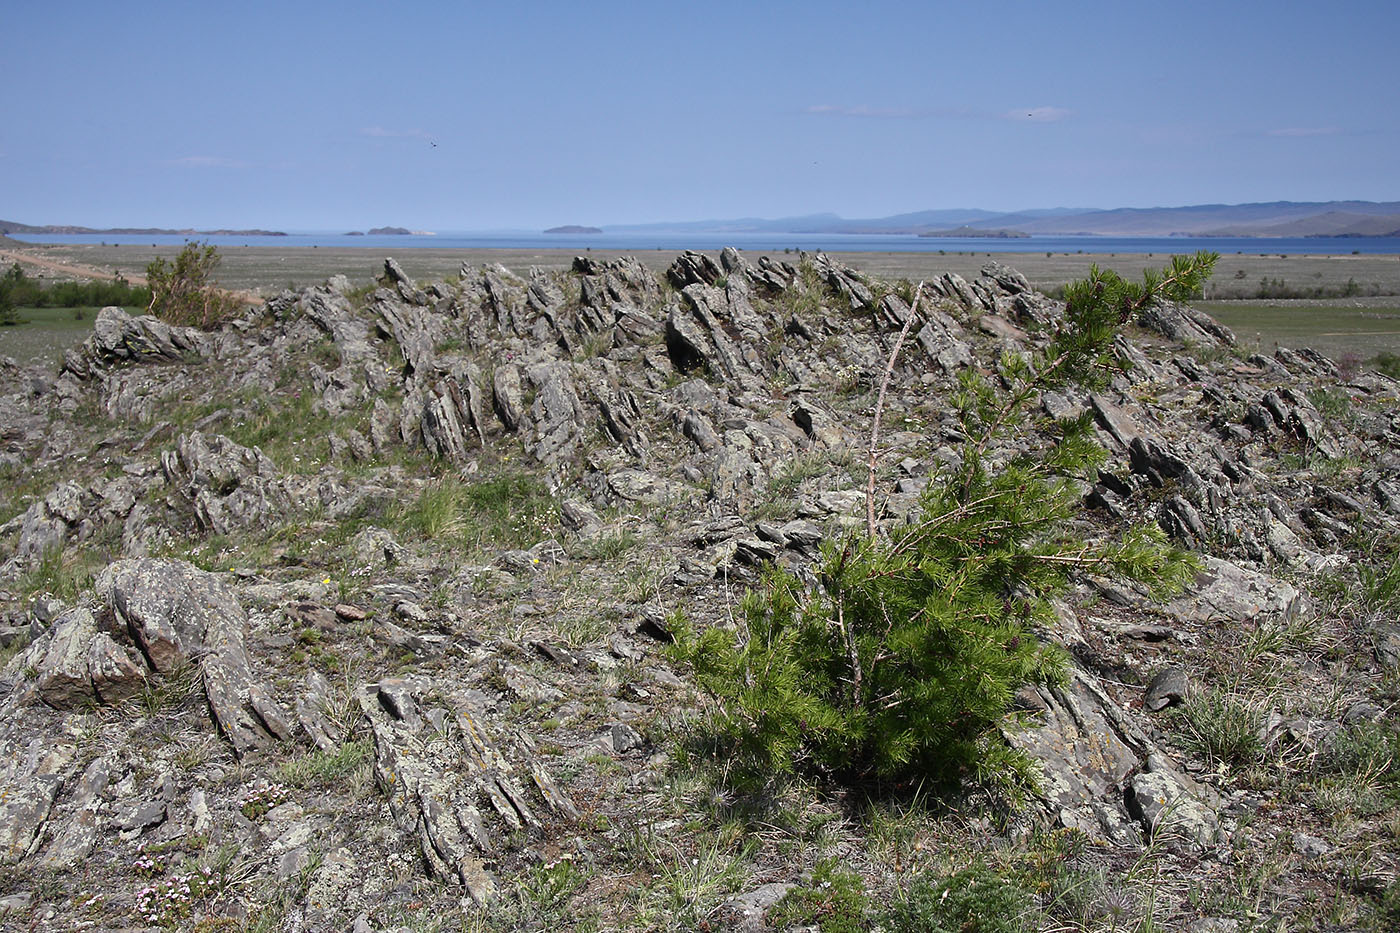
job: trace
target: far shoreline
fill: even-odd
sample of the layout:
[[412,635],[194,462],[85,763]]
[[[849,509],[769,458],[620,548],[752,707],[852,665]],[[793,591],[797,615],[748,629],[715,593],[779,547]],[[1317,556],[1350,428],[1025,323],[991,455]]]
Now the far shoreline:
[[[1264,255],[1231,253],[1221,257],[1204,299],[1218,318],[1249,344],[1311,345],[1332,355],[1357,354],[1367,358],[1382,350],[1400,355],[1400,335],[1391,323],[1400,312],[1400,254]],[[386,258],[393,258],[407,274],[423,283],[444,280],[495,263],[525,276],[533,266],[548,270],[569,268],[577,255],[603,261],[629,255],[660,276],[682,250],[614,250],[565,247],[528,249],[435,247],[393,248],[348,245],[334,247],[268,246],[220,248],[222,261],[216,276],[221,285],[268,298],[287,288],[301,288],[323,282],[333,275],[346,275],[356,287],[366,285],[382,275]],[[832,253],[833,259],[879,279],[916,281],[950,272],[971,279],[991,261],[1019,270],[1037,290],[1049,291],[1087,274],[1091,265],[1111,269],[1130,279],[1169,263],[1169,252],[1108,254],[1002,251],[993,248],[975,251],[915,252],[868,251]],[[133,278],[155,258],[173,259],[181,246],[70,244],[41,246],[12,240],[0,243],[0,252],[66,262]],[[1353,339],[1342,334],[1299,338],[1294,332],[1301,315],[1324,309],[1368,320],[1382,314],[1387,333]],[[1357,296],[1298,299],[1257,298],[1253,293],[1263,284],[1278,281],[1296,289],[1322,289],[1334,297],[1351,281],[1361,290]],[[750,263],[765,255],[775,260],[796,263],[800,254],[780,250],[743,252]],[[719,250],[701,250],[717,261]]]
[[[656,273],[665,270],[682,250],[662,249],[443,247],[386,248],[380,245],[320,247],[288,246],[220,247],[219,281],[229,287],[273,293],[290,284],[311,285],[340,273],[361,284],[381,275],[385,258],[393,257],[410,276],[428,281],[457,275],[464,264],[469,267],[498,263],[522,274],[532,266],[548,269],[567,268],[579,254],[602,260],[631,256]],[[1048,289],[1084,275],[1093,263],[1131,277],[1168,263],[1171,253],[1083,253],[1000,251],[993,247],[974,251],[916,252],[873,251],[832,253],[842,262],[874,277],[912,280],[952,272],[966,277],[977,275],[985,263],[996,261],[1020,270],[1037,287]],[[1400,254],[1231,254],[1223,254],[1212,283],[1254,285],[1262,279],[1282,279],[1291,284],[1338,287],[1353,279],[1368,289],[1373,281],[1390,294],[1400,294]],[[35,251],[39,254],[130,275],[142,273],[155,258],[172,259],[180,251],[180,245],[34,244],[12,239],[3,246],[13,252]],[[752,263],[765,254],[776,261],[797,262],[800,253],[780,250],[740,251]],[[717,260],[719,250],[699,250]]]

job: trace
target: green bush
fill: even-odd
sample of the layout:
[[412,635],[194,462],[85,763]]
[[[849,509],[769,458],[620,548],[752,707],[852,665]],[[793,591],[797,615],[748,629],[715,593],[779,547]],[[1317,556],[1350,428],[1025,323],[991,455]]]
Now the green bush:
[[0,325],[15,325],[20,323],[17,307],[28,303],[23,300],[27,295],[26,285],[28,281],[20,265],[16,261],[0,279]]
[[217,287],[213,281],[213,274],[222,259],[212,245],[188,242],[171,264],[159,257],[147,266],[147,280],[152,295],[149,309],[158,317],[171,324],[213,329],[232,319],[239,312],[240,304],[235,297]]
[[1400,355],[1383,351],[1377,355],[1374,364],[1377,370],[1383,374],[1395,379],[1400,379]]
[[[24,272],[19,263],[14,263],[0,279],[0,324],[19,323],[16,309],[26,307],[34,308],[53,307],[80,308],[109,306],[146,307],[150,302],[150,293],[148,289],[131,285],[119,275],[112,281],[58,282],[46,287],[40,279],[31,279]],[[7,320],[5,308],[11,309]]]
[[508,549],[530,547],[547,537],[557,517],[557,504],[547,487],[527,473],[507,472],[500,475],[468,483],[453,475],[443,476],[424,488],[415,502],[405,508],[402,517],[406,525],[427,538],[445,541],[455,540],[474,548]]
[[1171,717],[1180,730],[1177,739],[1185,749],[1213,765],[1219,761],[1238,769],[1257,763],[1263,755],[1263,745],[1259,736],[1260,716],[1241,699],[1223,691],[1213,690],[1189,698]]
[[1372,611],[1395,611],[1400,609],[1400,550],[1393,550],[1387,553],[1383,548],[1379,554],[1374,554],[1371,561],[1359,565],[1358,572],[1360,583],[1360,603],[1363,608]]
[[785,929],[791,926],[816,926],[821,933],[858,933],[868,928],[865,918],[869,903],[862,879],[858,874],[840,869],[834,859],[826,859],[815,866],[810,884],[789,891],[774,907],[766,918],[767,927]]
[[1029,933],[1037,927],[1032,919],[1038,915],[1030,892],[1017,878],[1004,876],[983,865],[975,865],[941,879],[929,876],[918,879],[904,896],[889,909],[882,926],[891,933]]
[[1198,563],[1170,546],[1157,526],[1136,528],[1117,541],[1089,544],[1070,526],[1080,500],[1075,481],[1103,460],[1087,417],[1048,425],[1048,440],[1021,452],[1006,437],[1023,429],[1041,391],[1071,384],[1102,385],[1112,370],[1112,340],[1119,326],[1159,297],[1182,299],[1198,290],[1215,257],[1200,253],[1135,286],[1095,266],[1089,279],[1066,287],[1066,318],[1046,349],[1031,359],[1005,354],[995,383],[972,371],[964,374],[957,402],[966,441],[959,465],[930,478],[916,523],[885,536],[853,534],[825,546],[811,587],[794,573],[774,569],[742,600],[739,630],[698,631],[678,616],[674,656],[692,667],[697,685],[711,701],[700,732],[705,748],[723,761],[723,775],[736,787],[752,789],[802,767],[850,781],[911,780],[953,786],[971,781],[1017,791],[1031,780],[1027,762],[1004,743],[997,731],[1019,687],[1061,679],[1066,661],[1063,651],[1036,638],[1035,629],[1054,625],[1053,598],[1078,570],[1131,578],[1165,593],[1190,579]]

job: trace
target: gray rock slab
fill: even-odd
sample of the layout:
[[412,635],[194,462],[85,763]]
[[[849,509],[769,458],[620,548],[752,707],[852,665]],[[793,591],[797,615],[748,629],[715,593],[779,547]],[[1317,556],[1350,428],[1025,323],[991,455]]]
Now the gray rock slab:
[[1204,568],[1187,592],[1163,606],[1162,611],[1170,617],[1182,621],[1247,621],[1262,615],[1278,615],[1289,620],[1309,611],[1305,598],[1292,584],[1208,555],[1203,558]]

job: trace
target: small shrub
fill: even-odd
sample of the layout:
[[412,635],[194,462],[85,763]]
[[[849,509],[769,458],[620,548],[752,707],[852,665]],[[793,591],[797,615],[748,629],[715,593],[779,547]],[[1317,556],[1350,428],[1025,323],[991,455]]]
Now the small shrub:
[[929,873],[914,882],[906,894],[888,910],[883,918],[883,927],[891,933],[1028,933],[1035,928],[1034,917],[1036,913],[1031,892],[1016,879],[1002,876],[985,866],[977,865],[961,870],[945,878],[936,878]]
[[45,550],[38,565],[20,580],[20,589],[28,595],[47,593],[67,603],[75,600],[78,595],[91,587],[94,574],[101,564],[104,554],[94,553],[95,549],[81,549],[65,550],[61,544]]
[[624,528],[614,533],[603,534],[596,537],[582,540],[575,550],[579,556],[586,559],[603,560],[612,560],[638,547],[643,543],[643,539],[630,529]]
[[295,787],[303,788],[336,783],[346,779],[373,757],[372,743],[366,738],[344,744],[332,752],[315,751],[284,763],[277,768],[275,774],[279,781]]
[[1238,698],[1221,690],[1212,690],[1189,698],[1173,715],[1181,729],[1178,740],[1186,749],[1212,765],[1222,761],[1237,769],[1258,763],[1264,750],[1258,732],[1260,723],[1258,714]]
[[516,887],[520,917],[514,919],[521,921],[521,928],[532,929],[556,928],[569,922],[571,913],[570,906],[573,897],[587,884],[588,874],[567,858],[554,863],[535,866],[523,875]]
[[766,919],[768,927],[784,929],[794,925],[815,926],[823,933],[859,933],[867,928],[865,917],[869,904],[862,879],[857,873],[841,870],[832,858],[819,863],[814,870],[810,884],[790,891],[774,907]]
[[557,504],[547,488],[529,474],[512,472],[468,484],[454,476],[444,476],[425,488],[414,503],[405,510],[402,517],[409,527],[432,539],[456,539],[470,547],[498,549],[529,547],[541,541],[555,520]]
[[1394,379],[1400,379],[1400,356],[1392,353],[1383,351],[1377,355],[1374,365],[1379,372]]
[[259,778],[247,786],[240,809],[244,816],[251,820],[259,820],[274,808],[290,799],[290,793],[282,784]]
[[1374,563],[1362,563],[1357,567],[1361,585],[1361,603],[1364,608],[1373,611],[1394,611],[1400,608],[1400,550],[1382,556]]
[[18,263],[15,263],[0,281],[0,326],[12,326],[20,323],[14,295],[14,284],[16,277],[22,279],[24,274]]
[[1333,421],[1348,421],[1352,414],[1351,398],[1344,390],[1338,389],[1317,388],[1307,393],[1308,398],[1322,415]]
[[133,907],[138,917],[148,923],[174,927],[189,917],[196,906],[220,892],[223,886],[211,869],[205,867],[188,873],[176,874],[164,879],[153,881],[136,892]]
[[216,328],[234,317],[240,309],[240,303],[235,297],[220,289],[213,283],[213,274],[222,259],[212,245],[188,242],[171,264],[159,257],[149,264],[146,271],[151,294],[150,311],[161,319],[178,326],[192,326],[207,330]]
[[1393,796],[1400,794],[1400,732],[1395,725],[1387,723],[1362,723],[1340,731],[1326,742],[1314,764],[1316,774],[1368,779],[1380,787],[1387,788]]

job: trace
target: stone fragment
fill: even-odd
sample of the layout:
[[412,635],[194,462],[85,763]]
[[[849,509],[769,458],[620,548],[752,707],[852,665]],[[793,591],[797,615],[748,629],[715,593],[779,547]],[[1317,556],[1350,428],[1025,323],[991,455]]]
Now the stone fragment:
[[330,703],[330,686],[326,678],[314,669],[310,669],[305,677],[303,690],[298,693],[295,702],[297,720],[317,748],[323,752],[331,752],[340,746],[344,731],[327,716],[326,710]]
[[203,674],[205,694],[216,722],[239,756],[270,745],[276,735],[271,724],[285,724],[291,720],[271,698],[270,693],[254,678],[245,645],[248,616],[227,586],[215,576],[178,560],[120,560],[101,572],[94,588],[132,633],[154,670],[167,674],[183,663],[197,662]]
[[92,688],[99,700],[107,705],[114,705],[140,694],[146,686],[146,668],[134,658],[129,650],[120,645],[105,633],[98,633],[90,642],[87,658],[87,664]]
[[644,738],[632,727],[624,723],[612,723],[604,727],[603,733],[599,740],[601,745],[612,754],[622,755],[644,744]]
[[1204,568],[1193,585],[1181,596],[1165,604],[1161,609],[1169,617],[1183,622],[1221,621],[1244,622],[1264,614],[1280,616],[1285,619],[1295,619],[1310,611],[1303,595],[1289,583],[1211,556],[1204,556]]
[[1043,777],[1040,791],[1050,810],[1063,825],[1082,829],[1097,837],[1106,836],[1118,844],[1135,845],[1140,834],[1117,805],[1114,792],[1146,759],[1152,745],[1143,733],[1130,723],[1087,673],[1075,667],[1066,686],[1034,688],[1044,712],[1036,725],[1021,729],[1002,728],[1008,743],[1040,762]]
[[125,814],[119,817],[116,823],[117,827],[126,833],[138,833],[164,822],[167,817],[167,803],[162,800],[140,802],[130,807]]
[[768,911],[798,886],[789,882],[771,882],[733,897],[720,908],[719,916],[724,919],[725,928],[744,933],[761,933],[769,928],[766,919]]
[[97,634],[97,625],[90,611],[82,608],[66,611],[55,621],[45,653],[36,673],[36,682],[39,695],[49,705],[62,709],[73,709],[93,702],[94,696],[88,660],[90,647]]
[[1219,820],[1215,812],[1185,786],[1181,775],[1162,770],[1144,772],[1135,776],[1130,783],[1127,798],[1129,806],[1152,836],[1164,833],[1179,834],[1198,847],[1208,847],[1218,841],[1220,836]]
[[57,799],[71,772],[70,763],[75,752],[71,745],[60,743],[41,749],[31,746],[20,760],[0,762],[0,865],[13,865],[32,854],[42,841],[42,832]]
[[1143,703],[1144,707],[1151,711],[1159,711],[1170,705],[1181,703],[1190,696],[1191,690],[1190,679],[1184,667],[1172,666],[1161,670],[1152,680],[1145,691]]

